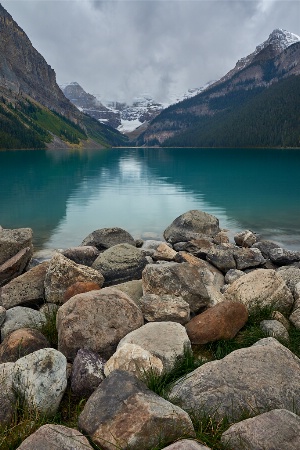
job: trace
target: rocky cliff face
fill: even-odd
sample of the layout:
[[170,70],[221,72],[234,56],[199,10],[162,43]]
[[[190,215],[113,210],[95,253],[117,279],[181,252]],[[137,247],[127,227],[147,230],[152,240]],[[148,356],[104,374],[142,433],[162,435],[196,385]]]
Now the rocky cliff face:
[[56,76],[54,71],[47,63],[40,53],[32,46],[31,42],[25,33],[17,24],[6,10],[0,4],[0,52],[1,56],[0,63],[0,86],[5,89],[10,90],[16,94],[23,93],[28,95],[35,100],[61,114],[69,116],[73,114],[77,115],[77,111],[70,102],[66,99],[56,82]]
[[254,89],[265,89],[277,82],[292,75],[300,75],[300,37],[283,30],[274,30],[263,44],[259,45],[253,53],[238,61],[235,67],[219,80],[212,84],[202,92],[191,99],[185,100],[164,110],[151,124],[140,139],[139,144],[163,143],[167,139],[195,125],[198,117],[210,117],[244,101]]

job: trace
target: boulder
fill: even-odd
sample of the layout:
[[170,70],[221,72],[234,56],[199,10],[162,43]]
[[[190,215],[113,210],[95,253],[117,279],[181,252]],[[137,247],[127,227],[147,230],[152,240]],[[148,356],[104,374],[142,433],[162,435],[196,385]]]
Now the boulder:
[[256,235],[251,231],[250,230],[246,230],[238,233],[234,236],[234,240],[237,245],[241,247],[252,247],[252,245],[256,243],[257,239]]
[[161,243],[156,249],[153,254],[152,256],[153,260],[157,260],[174,261],[174,260],[176,256],[177,252],[171,248],[165,243]]
[[104,372],[105,360],[96,353],[88,349],[79,349],[75,358],[72,366],[71,381],[71,388],[74,394],[78,396],[88,398],[95,390],[104,379]]
[[138,280],[134,280],[118,284],[116,289],[120,290],[129,296],[137,305],[139,304],[139,300],[143,295],[142,279]]
[[196,239],[186,242],[174,244],[174,249],[178,248],[178,251],[185,251],[199,258],[205,259],[207,254],[210,250],[214,248],[214,244],[212,242],[213,239],[209,237],[204,237],[200,239]]
[[9,425],[15,412],[16,397],[13,389],[12,380],[13,371],[14,367],[14,363],[6,363],[4,364],[0,364],[0,406],[1,404],[0,413],[0,427],[7,425]]
[[105,365],[104,371],[105,377],[115,370],[123,370],[134,374],[136,377],[144,379],[145,373],[150,371],[160,375],[163,370],[163,364],[161,360],[148,351],[138,345],[128,343],[121,346],[110,358]]
[[225,339],[232,339],[245,324],[248,319],[248,312],[246,306],[240,303],[227,301],[223,301],[191,319],[186,325],[187,333],[192,344],[204,344],[218,340]]
[[0,303],[7,309],[11,308],[15,306],[35,304],[40,303],[44,301],[44,283],[49,263],[45,262],[34,267],[30,270],[19,276],[0,289]]
[[26,247],[18,252],[17,254],[13,256],[8,260],[1,265],[0,266],[0,287],[6,284],[13,279],[22,274],[25,268],[31,257],[32,253],[32,247]]
[[61,254],[57,252],[51,259],[45,278],[45,297],[47,302],[52,303],[63,303],[64,299],[64,295],[68,287],[75,283],[75,282],[90,281],[97,283],[101,288],[104,282],[103,275],[98,271],[86,266],[77,264],[67,258]]
[[276,320],[265,320],[261,321],[260,326],[261,330],[268,336],[270,336],[287,342],[289,339],[289,335],[287,330],[284,326],[283,324]]
[[212,236],[216,235],[220,230],[219,226],[219,222],[217,218],[211,215],[199,210],[191,210],[176,218],[166,229],[164,232],[164,237],[166,241],[172,244],[179,242],[185,241],[189,241],[193,239],[201,239],[203,235]]
[[98,256],[99,256],[99,251],[96,247],[92,246],[79,246],[77,247],[71,247],[67,249],[60,251],[63,255],[77,264],[89,266],[90,267]]
[[189,304],[182,299],[182,297],[177,297],[170,295],[164,295],[160,296],[153,294],[147,294],[139,300],[139,307],[140,307],[145,319],[149,322],[153,322],[170,321],[177,322],[181,324],[184,324],[188,322],[190,318],[190,311]]
[[214,279],[213,278],[213,283],[215,287],[219,290],[224,286],[224,276],[221,271],[220,271],[214,266],[207,261],[201,259],[187,252],[181,251],[177,253],[177,254],[175,261],[180,263],[184,262],[188,262],[190,264],[200,268],[205,268],[209,270],[212,274]]
[[98,291],[92,291],[74,296],[59,308],[57,315],[58,345],[58,349],[70,360],[74,359],[79,349],[84,347],[96,352],[108,359],[114,352],[120,340],[130,332],[142,326],[144,322],[142,313],[136,304],[123,292],[115,288],[105,288]]
[[256,248],[260,250],[262,254],[265,259],[270,259],[270,251],[277,248],[280,248],[280,246],[274,242],[272,241],[266,240],[262,240],[253,244],[252,248]]
[[34,352],[43,348],[51,347],[50,346],[49,342],[41,332],[35,329],[25,328],[14,331],[6,337],[3,341],[0,346],[0,364],[8,362],[14,362],[26,355]]
[[195,434],[191,420],[187,414],[178,407],[168,402],[151,391],[139,380],[133,375],[127,372],[118,370],[111,373],[101,384],[88,400],[79,418],[79,428],[89,435],[94,443],[105,450],[114,450],[118,448],[129,448],[133,450],[150,450],[162,442],[169,443],[184,435],[194,437]]
[[220,244],[222,245],[216,246],[207,253],[207,260],[212,264],[222,271],[227,273],[230,269],[234,269],[243,270],[249,268],[256,267],[266,262],[259,249],[241,248],[234,246],[230,244]]
[[289,313],[292,307],[294,300],[291,292],[286,285],[284,281],[274,270],[262,269],[258,269],[245,275],[244,275],[229,286],[224,295],[224,299],[243,303],[247,307],[249,312],[257,307],[265,307],[269,306],[275,308],[284,314]]
[[237,449],[258,450],[258,449],[271,450],[277,449],[292,450],[298,450],[300,447],[300,417],[292,412],[284,409],[275,409],[251,418],[247,419],[230,426],[228,430],[222,434],[221,441],[226,447]]
[[135,246],[135,241],[133,237],[126,231],[122,229],[117,227],[111,228],[104,228],[96,230],[91,233],[85,238],[81,244],[81,246],[92,246],[96,247],[99,251],[103,251],[107,249],[116,245],[125,243],[130,245]]
[[295,294],[295,288],[298,283],[300,283],[300,269],[296,267],[290,266],[284,266],[277,269],[277,274],[279,274],[285,281],[287,285],[293,294],[294,296]]
[[40,413],[50,416],[55,414],[59,406],[62,397],[67,386],[67,381],[66,372],[67,362],[65,356],[58,351],[52,348],[44,348],[21,358],[14,363],[13,376],[13,387],[18,394],[22,396],[28,408],[35,410]]
[[62,425],[47,424],[42,426],[36,431],[24,440],[17,450],[52,450],[56,449],[67,450],[92,450],[92,447],[86,437],[76,429],[66,427]]
[[141,278],[143,269],[148,263],[141,250],[127,243],[125,244],[119,244],[112,247],[100,254],[93,264],[92,267],[102,273],[105,279],[105,286],[111,285],[136,279],[137,280]]
[[235,269],[231,269],[226,273],[225,278],[225,283],[227,284],[231,284],[245,274],[243,271]]
[[64,303],[69,300],[69,299],[75,295],[82,293],[88,292],[94,290],[100,290],[101,288],[98,283],[90,281],[77,281],[66,289],[63,300],[63,304]]
[[28,247],[32,250],[32,228],[9,229],[5,229],[1,228],[0,231],[0,265],[6,262],[20,251]]
[[123,345],[128,343],[138,345],[160,359],[163,362],[164,370],[169,371],[173,368],[178,360],[184,357],[186,351],[191,350],[191,344],[185,329],[182,325],[174,322],[151,322],[127,334],[120,342],[117,349],[120,349]]
[[299,409],[300,403],[300,361],[295,355],[273,338],[265,338],[250,347],[234,351],[222,359],[206,363],[192,372],[187,377],[177,381],[170,393],[170,399],[175,398],[183,409],[196,411],[200,410],[205,415],[213,415],[216,420],[221,419],[225,416],[230,420],[238,420],[242,413],[247,412],[251,417],[274,408],[283,408],[291,411]]
[[23,328],[35,328],[45,324],[46,318],[44,314],[38,311],[26,307],[16,306],[6,311],[6,315],[5,320],[1,328],[1,341],[3,341],[6,336],[16,330]]
[[162,265],[153,265],[149,264],[144,270],[142,275],[143,285],[143,294],[170,295],[181,297],[189,304],[191,312],[196,313],[200,308],[213,305],[223,300],[222,293],[214,286],[214,275],[206,268],[197,267],[188,263],[169,263]]
[[206,446],[202,444],[197,441],[190,439],[181,439],[183,440],[179,440],[172,444],[164,448],[163,450],[211,450]]
[[284,265],[289,265],[296,262],[300,262],[300,251],[294,251],[288,250],[281,248],[276,248],[270,251],[270,258],[272,262],[276,264],[281,266]]

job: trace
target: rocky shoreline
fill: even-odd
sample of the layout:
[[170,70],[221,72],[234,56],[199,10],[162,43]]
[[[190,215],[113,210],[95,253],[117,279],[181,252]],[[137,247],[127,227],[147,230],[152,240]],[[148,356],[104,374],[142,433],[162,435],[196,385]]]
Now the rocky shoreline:
[[[274,242],[261,240],[255,233],[245,230],[234,236],[234,243],[230,243],[226,231],[220,229],[218,219],[202,211],[191,210],[176,218],[164,232],[165,241],[137,241],[127,232],[119,228],[106,228],[93,231],[79,246],[52,252],[49,259],[41,261],[33,252],[31,228],[11,230],[0,228],[0,321],[1,333],[0,356],[0,428],[10,427],[20,396],[27,408],[50,418],[56,414],[67,388],[79,397],[88,399],[79,417],[77,429],[49,422],[25,439],[17,448],[23,450],[60,448],[78,450],[97,448],[105,450],[121,449],[142,450],[160,449],[177,450],[203,450],[209,448],[196,438],[192,417],[196,412],[220,420],[225,416],[231,424],[220,440],[226,449],[300,449],[300,360],[288,347],[292,328],[300,331],[300,252],[285,250]],[[265,337],[248,347],[233,351],[221,359],[209,360],[173,384],[167,400],[152,392],[145,384],[145,373],[167,374],[189,353],[201,350],[205,344],[235,338],[245,325],[253,311],[269,308],[273,316],[259,324]],[[58,344],[55,349],[39,330],[55,313]],[[247,420],[240,419],[247,412]]]

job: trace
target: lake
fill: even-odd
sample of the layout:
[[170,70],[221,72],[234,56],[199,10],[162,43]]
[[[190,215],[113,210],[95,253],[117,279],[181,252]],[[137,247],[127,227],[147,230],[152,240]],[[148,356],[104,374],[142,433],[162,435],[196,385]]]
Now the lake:
[[191,209],[199,209],[219,217],[221,227],[229,229],[231,238],[235,232],[247,229],[257,232],[264,238],[274,240],[289,249],[300,250],[300,150],[258,149],[158,149],[124,148],[126,149],[56,151],[0,151],[0,224],[5,228],[31,227],[34,232],[34,249],[61,248],[79,245],[88,234],[98,228],[118,226],[127,230],[136,238],[161,238],[164,230],[177,216]]

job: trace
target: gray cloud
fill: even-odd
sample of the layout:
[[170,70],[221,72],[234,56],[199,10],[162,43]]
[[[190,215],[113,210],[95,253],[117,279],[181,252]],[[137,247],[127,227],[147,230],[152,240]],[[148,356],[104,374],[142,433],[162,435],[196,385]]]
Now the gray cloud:
[[265,40],[274,28],[284,28],[300,35],[300,0],[236,0],[209,0],[205,1],[189,0],[117,0],[4,0],[2,4],[29,36],[33,44],[55,70],[59,83],[78,81],[88,92],[101,95],[102,97],[130,101],[133,97],[142,93],[149,93],[159,100],[166,101],[173,92],[185,92],[188,88],[202,86],[208,81],[221,77],[234,66],[238,59],[252,52],[258,44]]

